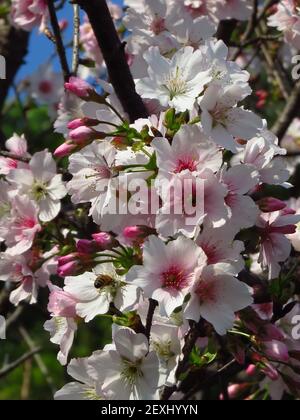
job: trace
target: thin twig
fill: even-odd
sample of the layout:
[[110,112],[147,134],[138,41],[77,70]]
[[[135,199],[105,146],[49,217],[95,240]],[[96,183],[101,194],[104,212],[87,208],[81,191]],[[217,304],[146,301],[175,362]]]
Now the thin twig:
[[258,0],[253,0],[253,7],[252,11],[251,18],[248,23],[246,30],[242,37],[242,41],[249,40],[247,39],[251,36],[255,29],[255,27],[257,20],[258,4]]
[[290,95],[285,107],[281,113],[276,123],[272,128],[273,133],[279,138],[279,141],[281,141],[289,127],[294,118],[300,113],[300,80],[295,85],[293,90]]
[[[39,354],[35,354],[34,357],[35,361],[37,364],[40,370],[44,376],[48,385],[54,395],[55,391],[56,393],[56,388],[53,380],[49,372],[47,367],[44,363],[43,360]],[[30,349],[34,348],[35,344],[31,338],[27,331],[24,327],[20,326],[19,328],[19,332]]]
[[0,156],[14,160],[16,160],[24,163],[28,163],[30,160],[30,158],[26,157],[22,157],[6,151],[0,150]]
[[[179,377],[185,370],[192,350],[199,336],[199,322],[198,324],[194,323],[187,334],[185,340],[185,344],[182,351],[183,357],[182,359],[179,363],[176,372],[176,377],[179,378]],[[165,387],[162,393],[161,400],[168,400],[175,391],[176,391],[177,387],[175,384],[174,386],[170,387]]]
[[134,122],[138,118],[147,118],[148,112],[140,96],[137,94],[134,81],[130,71],[125,52],[125,44],[121,42],[120,38],[117,32],[106,1],[104,0],[73,0],[73,3],[78,3],[88,16],[89,20],[102,53],[106,64],[110,81],[113,86],[125,112],[129,115],[130,122]]
[[0,378],[2,378],[6,376],[22,364],[27,360],[35,356],[41,351],[41,347],[36,347],[38,348],[35,348],[26,353],[18,359],[11,363],[7,365],[6,366],[6,367],[0,370]]
[[73,47],[73,52],[72,71],[75,76],[76,75],[78,70],[79,62],[79,57],[80,37],[80,19],[79,6],[76,4],[74,4],[73,7],[74,19],[73,17],[74,22],[74,26]]
[[146,333],[145,333],[148,340],[150,339],[150,335],[152,326],[153,318],[155,310],[158,305],[158,303],[156,300],[150,299],[149,300],[149,306],[146,323]]
[[51,24],[55,38],[56,47],[63,73],[64,79],[66,81],[68,81],[71,75],[66,55],[65,47],[64,47],[60,29],[58,21],[54,4],[54,0],[47,0],[48,7]]
[[267,0],[261,11],[259,15],[258,14],[257,23],[258,23],[263,19],[266,13],[274,4],[278,3],[278,0]]

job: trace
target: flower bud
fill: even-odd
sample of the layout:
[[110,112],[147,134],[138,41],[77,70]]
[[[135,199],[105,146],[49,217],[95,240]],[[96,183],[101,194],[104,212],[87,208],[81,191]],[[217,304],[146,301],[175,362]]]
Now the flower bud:
[[54,156],[58,158],[61,158],[70,155],[75,148],[76,150],[76,144],[66,142],[59,146],[54,152]]
[[76,274],[78,266],[78,262],[75,260],[73,260],[63,265],[59,266],[57,270],[57,274],[61,277],[71,276]]
[[95,132],[90,128],[85,126],[81,126],[73,130],[71,130],[69,135],[70,137],[75,143],[80,144],[88,140],[92,140],[95,134]]
[[265,341],[262,346],[263,350],[267,357],[280,361],[284,362],[288,362],[290,358],[287,346],[282,342],[277,340],[274,340],[270,341]]
[[280,211],[286,207],[286,203],[281,200],[271,197],[267,197],[258,201],[257,203],[261,211],[266,212]]
[[69,82],[65,82],[65,88],[66,90],[71,92],[80,98],[88,98],[93,91],[94,90],[91,85],[86,82],[78,77],[72,77],[74,76],[70,77]]
[[117,246],[118,244],[117,240],[111,235],[109,233],[105,232],[99,232],[101,233],[93,234],[92,236],[100,250],[107,250],[112,249],[112,248]]

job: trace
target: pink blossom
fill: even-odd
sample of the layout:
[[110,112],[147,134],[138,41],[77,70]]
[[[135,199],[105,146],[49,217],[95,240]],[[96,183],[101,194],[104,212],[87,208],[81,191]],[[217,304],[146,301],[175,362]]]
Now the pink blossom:
[[295,224],[300,221],[300,215],[290,214],[284,210],[270,213],[261,213],[255,225],[259,228],[259,230],[261,237],[261,246],[259,260],[263,267],[269,269],[269,280],[277,277],[280,271],[280,262],[284,262],[290,254],[291,250],[291,245],[289,240],[286,235],[295,233],[296,229]]
[[143,250],[144,266],[134,266],[128,273],[126,279],[128,282],[140,287],[143,291],[145,296],[156,300],[160,303],[160,307],[163,314],[170,316],[174,309],[182,305],[185,297],[191,289],[195,281],[195,272],[201,256],[203,262],[206,260],[204,253],[194,242],[181,236],[165,245],[162,240],[152,235],[148,239],[145,243]]
[[48,9],[46,0],[12,0],[11,14],[11,18],[14,25],[23,29],[23,30],[30,31],[36,26],[39,26],[41,31],[45,25],[48,14]]
[[57,316],[75,318],[76,316],[76,306],[77,300],[71,295],[59,288],[60,287],[53,286],[51,292],[49,296],[48,310],[53,316]]
[[93,90],[92,86],[83,80],[77,77],[71,76],[73,77],[70,77],[69,81],[65,83],[65,89],[71,92],[80,98],[87,98]]
[[89,58],[95,61],[98,66],[102,66],[103,62],[103,57],[93,30],[87,16],[85,16],[85,21],[81,24],[80,29],[80,40]]
[[6,237],[6,243],[9,248],[9,252],[13,255],[18,255],[23,253],[30,249],[36,235],[41,229],[38,219],[38,209],[34,202],[25,196],[16,196],[13,201],[12,206],[12,218],[9,230]]
[[250,288],[235,278],[236,272],[235,268],[231,264],[225,263],[219,263],[214,265],[202,266],[196,273],[196,280],[193,286],[191,294],[191,298],[188,302],[184,310],[184,315],[187,319],[191,319],[198,322],[201,316],[212,324],[218,334],[223,335],[233,326],[236,312],[250,305],[253,301]]
[[[8,151],[13,155],[17,157],[24,158],[31,157],[27,152],[27,142],[24,135],[20,136],[15,133],[11,138],[6,141],[5,146]],[[0,175],[7,175],[13,170],[19,168],[27,168],[28,164],[25,163],[18,159],[12,158],[0,157]]]
[[293,0],[281,0],[278,5],[276,13],[269,17],[268,21],[268,25],[272,27],[276,27],[278,30],[283,32],[286,41],[299,50],[300,44],[300,18],[299,11],[296,6],[296,2]]

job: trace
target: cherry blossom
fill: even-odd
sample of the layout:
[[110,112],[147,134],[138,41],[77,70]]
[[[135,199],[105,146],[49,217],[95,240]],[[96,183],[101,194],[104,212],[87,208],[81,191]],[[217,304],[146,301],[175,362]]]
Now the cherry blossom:
[[148,65],[148,77],[137,81],[137,90],[143,98],[153,98],[158,99],[162,106],[167,107],[168,105],[174,107],[179,111],[183,111],[192,108],[196,98],[202,93],[204,87],[210,80],[209,72],[199,72],[197,66],[201,64],[202,56],[199,51],[194,51],[192,47],[186,47],[180,50],[173,56],[171,60],[167,59],[160,55],[158,47],[152,47],[143,55]]
[[122,277],[117,274],[112,264],[102,264],[96,267],[93,272],[87,272],[81,276],[73,277],[66,277],[64,291],[77,301],[75,308],[77,315],[85,319],[86,323],[90,321],[96,316],[100,314],[104,314],[108,312],[110,304],[114,303],[117,308],[122,311],[132,309],[138,299],[137,288],[132,285],[127,285]]
[[103,394],[99,395],[96,389],[97,380],[95,371],[90,365],[90,361],[94,360],[92,355],[90,358],[72,359],[68,365],[67,370],[69,375],[74,378],[77,382],[71,382],[66,385],[61,389],[55,393],[54,398],[56,400],[98,400],[105,399]]
[[126,280],[131,283],[142,288],[145,296],[157,300],[160,304],[161,313],[170,316],[175,309],[183,304],[185,296],[189,293],[195,281],[195,272],[199,262],[200,257],[204,258],[202,251],[191,240],[181,237],[165,245],[163,241],[154,236],[150,236],[144,247],[143,252],[144,266],[134,266],[127,275]]
[[41,31],[43,29],[46,23],[48,13],[47,4],[45,0],[12,0],[11,18],[15,26],[23,29],[27,31],[31,31],[35,26],[39,26]]
[[234,269],[230,264],[221,263],[215,264],[204,267],[197,272],[197,280],[194,285],[191,293],[191,297],[184,310],[185,317],[197,321],[202,317],[213,325],[218,334],[224,335],[228,329],[232,328],[235,318],[234,313],[250,305],[253,301],[249,288],[234,277],[236,273]]
[[50,153],[46,150],[41,152],[37,152],[30,160],[28,169],[17,169],[11,172],[7,178],[9,182],[16,186],[18,193],[28,195],[37,205],[39,209],[39,217],[41,221],[46,222],[55,218],[58,214],[61,208],[61,200],[66,194],[66,189],[62,180],[62,176],[57,173],[56,165]]
[[161,377],[159,370],[159,362],[156,354],[153,350],[149,352],[149,346],[146,337],[142,334],[137,334],[127,328],[120,328],[114,335],[114,345],[101,352],[94,354],[90,364],[97,371],[97,382],[101,384],[100,390],[106,394],[108,399],[124,399],[129,400],[146,399],[151,400],[157,398],[157,389],[160,385]]

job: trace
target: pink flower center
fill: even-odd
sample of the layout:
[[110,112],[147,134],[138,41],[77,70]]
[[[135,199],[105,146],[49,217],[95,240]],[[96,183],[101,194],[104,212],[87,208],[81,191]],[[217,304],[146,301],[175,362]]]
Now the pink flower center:
[[173,265],[166,271],[162,273],[162,279],[163,285],[162,283],[163,288],[169,288],[177,290],[181,290],[188,286],[189,282],[188,276],[186,274],[182,269],[175,265]]
[[152,32],[156,35],[158,35],[166,29],[165,24],[165,19],[160,17],[156,17],[151,23],[150,28]]
[[7,167],[10,169],[16,169],[18,166],[18,162],[15,160],[8,158],[7,160],[6,158]]
[[216,291],[215,282],[201,281],[200,282],[196,290],[196,293],[201,303],[208,302],[214,302],[216,299]]
[[36,224],[34,219],[21,219],[19,223],[19,227],[22,229],[30,229],[34,227],[35,225]]
[[201,243],[201,246],[207,257],[207,263],[210,264],[214,264],[218,262],[221,258],[220,254],[219,256],[219,251],[216,245],[208,243]]
[[192,172],[196,171],[197,167],[195,160],[191,157],[184,157],[186,158],[182,158],[177,161],[177,165],[174,172],[177,173],[179,173],[185,170],[190,170],[188,171]]
[[111,177],[111,173],[108,167],[103,166],[101,167],[97,167],[96,170],[98,174],[101,178],[109,179]]
[[50,82],[46,80],[45,80],[41,82],[40,81],[39,88],[40,92],[44,94],[48,94],[52,92],[52,86],[51,82]]

